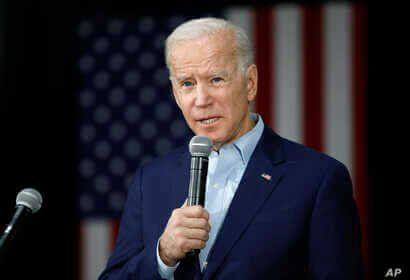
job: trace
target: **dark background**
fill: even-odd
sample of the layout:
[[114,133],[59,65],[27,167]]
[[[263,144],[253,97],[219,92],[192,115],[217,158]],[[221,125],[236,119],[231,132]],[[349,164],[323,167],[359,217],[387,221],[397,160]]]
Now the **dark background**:
[[[0,167],[0,229],[8,223],[14,211],[16,194],[24,187],[34,187],[46,195],[43,209],[26,221],[24,229],[18,232],[0,267],[0,279],[76,279],[78,258],[77,246],[76,187],[76,113],[75,92],[79,84],[75,72],[74,26],[78,18],[98,12],[108,15],[136,17],[145,13],[156,14],[171,12],[177,9],[187,9],[190,3],[181,1],[179,5],[143,6],[135,0],[113,5],[105,1],[64,1],[22,1],[0,0]],[[400,268],[404,271],[401,279],[408,279],[410,272],[408,266],[408,236],[403,229],[409,224],[406,191],[408,184],[406,178],[409,159],[404,156],[408,149],[408,121],[405,102],[409,83],[407,58],[410,50],[405,44],[409,15],[402,15],[405,8],[387,3],[379,6],[368,5],[369,44],[369,78],[367,100],[369,199],[370,231],[369,229],[371,279],[383,279],[388,268]],[[241,3],[232,1],[220,1],[218,5]],[[215,5],[212,1],[206,5]]]

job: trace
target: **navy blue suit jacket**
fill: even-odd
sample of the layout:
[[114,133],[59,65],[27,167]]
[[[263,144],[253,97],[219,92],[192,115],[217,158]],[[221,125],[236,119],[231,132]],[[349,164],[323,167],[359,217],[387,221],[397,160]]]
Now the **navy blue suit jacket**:
[[[182,260],[174,275],[176,279],[342,279],[348,280],[363,279],[362,261],[360,251],[360,228],[356,209],[352,193],[352,186],[348,171],[344,165],[328,156],[301,145],[282,138],[266,127],[264,132],[250,160],[213,247],[209,255],[207,268],[201,274],[196,260],[187,258]],[[187,197],[189,178],[190,155],[187,148],[182,148],[139,169],[132,184],[129,189],[127,201],[123,212],[116,246],[100,279],[159,279],[156,255],[157,242],[165,227],[173,209],[180,207]],[[263,178],[262,173],[272,176],[270,180]]]

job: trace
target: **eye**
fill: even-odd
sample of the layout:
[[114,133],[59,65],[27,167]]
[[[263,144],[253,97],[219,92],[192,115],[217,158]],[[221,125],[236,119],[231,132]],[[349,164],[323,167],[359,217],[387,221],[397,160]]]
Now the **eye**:
[[189,87],[193,86],[193,83],[190,81],[183,81],[181,84],[182,87]]
[[215,84],[222,82],[223,80],[223,78],[219,77],[214,77],[213,79],[212,77],[212,81],[211,79],[212,83],[217,83]]

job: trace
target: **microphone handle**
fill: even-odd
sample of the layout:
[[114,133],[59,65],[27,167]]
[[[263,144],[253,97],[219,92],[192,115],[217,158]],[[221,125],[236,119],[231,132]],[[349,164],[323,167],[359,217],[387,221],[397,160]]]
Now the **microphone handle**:
[[16,210],[10,222],[7,226],[2,235],[0,239],[0,251],[4,251],[6,246],[7,241],[12,239],[14,235],[15,230],[16,226],[17,228],[21,222],[22,218],[23,217],[27,216],[30,212],[27,207],[26,207],[22,205],[16,205]]
[[206,183],[208,168],[208,158],[204,157],[199,157],[195,156],[191,158],[190,179],[188,198],[188,206],[200,205],[200,206],[204,207],[205,201]]
[[[200,205],[200,206],[204,207],[205,203],[206,182],[208,169],[208,161],[209,161],[207,157],[203,157],[193,156],[191,159],[190,176],[190,180],[188,196],[188,206]],[[199,249],[195,249],[187,253],[186,257],[193,257],[199,254],[200,250]]]

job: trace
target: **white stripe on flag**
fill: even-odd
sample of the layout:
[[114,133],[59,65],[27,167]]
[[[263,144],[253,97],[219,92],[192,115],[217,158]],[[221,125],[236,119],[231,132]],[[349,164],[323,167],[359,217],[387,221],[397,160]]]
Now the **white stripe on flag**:
[[[253,38],[254,38],[253,29],[254,29],[253,24],[253,15],[251,10],[247,8],[243,7],[234,7],[227,9],[225,12],[226,19],[243,29],[246,34],[251,42],[252,45],[254,45]],[[250,108],[253,113],[255,109],[255,104],[256,103],[252,102]]]
[[352,171],[352,127],[351,123],[352,115],[351,84],[350,74],[351,72],[351,12],[349,4],[327,4],[324,10],[324,41],[325,47],[324,68],[324,87],[325,109],[324,113],[325,129],[325,152],[342,162]]
[[110,253],[112,237],[111,236],[111,225],[110,221],[99,219],[87,220],[83,222],[83,231],[82,242],[81,246],[83,253],[83,260],[82,264],[83,266],[81,278],[83,280],[96,280],[104,268],[108,259]]
[[298,142],[302,142],[302,137],[301,116],[302,112],[301,93],[301,19],[300,8],[295,5],[278,5],[274,11],[277,12],[272,19],[276,21],[272,45],[275,44],[275,52],[273,56],[274,69],[276,69],[274,79],[275,91],[275,98],[272,105],[275,123],[274,126],[280,135]]

